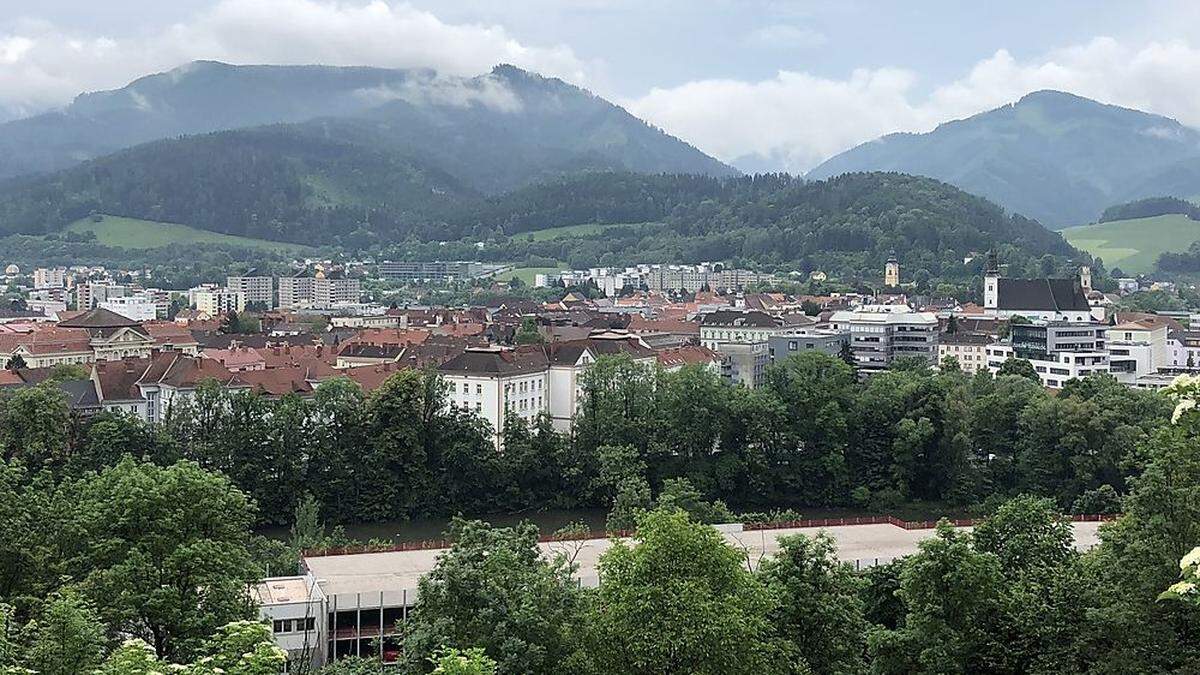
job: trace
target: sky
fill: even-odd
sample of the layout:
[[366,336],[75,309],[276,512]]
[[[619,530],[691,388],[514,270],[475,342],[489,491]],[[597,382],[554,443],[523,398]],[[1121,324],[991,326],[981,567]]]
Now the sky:
[[313,63],[433,68],[447,74],[476,75],[503,61],[582,85],[716,157],[745,170],[804,171],[842,150],[894,131],[920,131],[1017,100],[1030,91],[1051,88],[1165,115],[1200,128],[1200,1],[1012,0],[984,3],[953,0],[842,0],[835,2],[800,0],[111,0],[0,0],[0,120],[17,118],[64,106],[79,92],[120,87],[138,76],[170,69],[199,58],[238,63]]

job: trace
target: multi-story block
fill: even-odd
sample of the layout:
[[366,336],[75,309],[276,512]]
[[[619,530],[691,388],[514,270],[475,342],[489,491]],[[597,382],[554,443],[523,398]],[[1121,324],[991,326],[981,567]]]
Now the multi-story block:
[[721,371],[724,378],[736,385],[741,385],[749,389],[757,388],[763,384],[765,380],[766,368],[770,362],[768,342],[756,342],[754,343],[723,343],[720,352],[722,356]]
[[448,386],[451,405],[473,411],[489,423],[494,432],[494,439],[498,446],[504,431],[506,420],[510,414],[529,420],[549,410],[549,368],[545,350],[539,346],[531,346],[514,349],[490,346],[468,348],[460,355],[442,364],[438,369]]
[[982,369],[987,369],[987,347],[995,341],[991,336],[983,333],[963,332],[944,333],[939,336],[937,361],[939,364],[948,357],[954,357],[963,373],[973,374]]
[[274,288],[274,282],[272,276],[264,276],[257,274],[255,270],[251,270],[244,275],[236,276],[228,276],[226,286],[231,291],[240,292],[243,296],[245,303],[250,304],[260,305],[266,308],[271,308],[275,307]]
[[987,346],[988,368],[995,373],[1007,359],[1016,358],[1029,360],[1045,387],[1058,389],[1070,379],[1086,377],[1093,374],[1110,372],[1107,338],[1108,326],[1097,323],[1078,323],[1070,321],[1047,322],[1041,321],[1028,324],[1013,324],[1008,342]]
[[308,308],[313,309],[327,309],[339,304],[358,302],[361,295],[361,286],[359,280],[342,276],[327,277],[324,273],[318,272],[314,275],[303,272],[297,275],[279,278],[279,307],[286,309]]
[[33,273],[33,283],[35,289],[65,288],[67,284],[67,270],[64,268],[36,268]]
[[772,363],[806,351],[818,351],[833,356],[838,356],[849,343],[850,337],[849,331],[811,328],[795,329],[786,332],[773,335],[768,338],[768,354]]
[[741,344],[766,343],[770,337],[790,330],[779,318],[760,311],[720,310],[702,315],[700,323],[700,344],[720,352],[722,344]]
[[241,312],[245,310],[246,300],[244,295],[239,291],[210,285],[189,289],[189,303],[199,311],[215,317],[230,312]]
[[410,282],[422,282],[445,283],[450,281],[476,278],[483,274],[484,266],[482,262],[464,261],[387,261],[379,263],[379,275],[384,278]]
[[919,358],[933,364],[938,356],[938,320],[934,314],[927,312],[915,312],[905,305],[876,305],[835,312],[830,319],[831,327],[835,330],[847,331],[850,336],[850,349],[861,372],[870,373],[888,368],[895,359],[907,357]]

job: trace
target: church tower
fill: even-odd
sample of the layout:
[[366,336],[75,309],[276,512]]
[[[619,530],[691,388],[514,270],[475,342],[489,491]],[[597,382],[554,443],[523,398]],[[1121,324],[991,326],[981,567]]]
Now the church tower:
[[894,250],[885,264],[884,287],[893,288],[899,287],[900,283],[900,266]]
[[1091,292],[1092,288],[1092,274],[1089,266],[1084,265],[1079,268],[1079,277],[1080,285],[1085,295]]
[[994,251],[989,251],[987,261],[987,266],[984,275],[984,309],[997,309],[999,302],[999,294],[998,290],[1000,273],[999,268],[998,259]]

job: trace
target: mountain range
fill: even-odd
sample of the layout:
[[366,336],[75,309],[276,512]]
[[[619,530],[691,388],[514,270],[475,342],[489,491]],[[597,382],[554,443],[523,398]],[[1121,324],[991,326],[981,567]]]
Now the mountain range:
[[1167,195],[1184,198],[1200,195],[1200,132],[1170,118],[1102,103],[1059,91],[1040,91],[1028,94],[1015,103],[959,120],[943,123],[929,133],[894,133],[835,155],[809,172],[807,178],[818,179],[855,171],[894,171],[934,177],[1055,228],[1095,221],[1108,206],[1141,198]]
[[579,87],[503,64],[476,78],[451,77],[424,70],[313,66],[239,66],[203,61],[139,79],[117,90],[83,94],[65,109],[0,125],[0,179],[57,171],[142,143],[181,136],[276,124],[295,125],[286,132],[404,154],[410,160],[453,174],[473,189],[483,192],[502,191],[545,178],[585,169],[621,170],[732,175],[737,171]]

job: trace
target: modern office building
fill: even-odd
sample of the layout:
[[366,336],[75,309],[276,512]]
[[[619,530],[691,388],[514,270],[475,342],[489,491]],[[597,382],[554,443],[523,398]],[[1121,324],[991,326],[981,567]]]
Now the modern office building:
[[1059,389],[1069,380],[1099,373],[1110,373],[1110,367],[1107,335],[1109,326],[1097,323],[1078,323],[1071,321],[1041,321],[1028,324],[1013,324],[1008,342],[993,344],[987,348],[988,368],[995,373],[1008,358],[1019,358],[1030,361],[1045,387]]
[[769,336],[767,341],[769,359],[773,362],[781,360],[806,351],[818,351],[836,357],[850,341],[850,335],[848,331],[827,329],[807,328],[794,330]]
[[888,368],[896,358],[917,357],[934,365],[938,355],[939,322],[933,313],[912,311],[907,305],[874,305],[835,312],[830,319],[830,325],[834,330],[848,332],[850,336],[850,348],[859,372],[872,373]]

